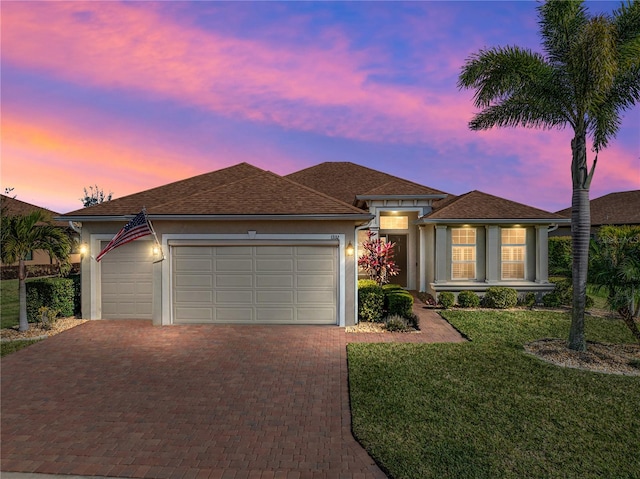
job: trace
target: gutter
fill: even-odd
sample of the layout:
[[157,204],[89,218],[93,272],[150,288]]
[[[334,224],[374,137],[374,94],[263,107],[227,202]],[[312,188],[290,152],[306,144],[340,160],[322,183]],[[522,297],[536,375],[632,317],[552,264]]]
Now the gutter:
[[412,223],[417,225],[424,224],[546,224],[544,223],[553,224],[570,224],[571,219],[564,219],[552,218],[546,219],[542,218],[538,219],[529,219],[515,218],[509,219],[507,218],[501,219],[440,219],[420,218]]
[[[255,221],[263,220],[270,221],[316,221],[349,220],[359,221],[366,220],[370,220],[375,217],[368,213],[354,214],[327,214],[297,215],[293,214],[279,215],[275,214],[263,215],[242,215],[238,214],[220,215],[160,215],[148,214],[147,217],[152,220],[163,221],[244,221],[248,220]],[[68,216],[56,217],[55,219],[63,221],[73,221],[78,222],[82,221],[99,222],[116,222],[128,221],[136,216],[132,214],[130,215],[78,216]]]

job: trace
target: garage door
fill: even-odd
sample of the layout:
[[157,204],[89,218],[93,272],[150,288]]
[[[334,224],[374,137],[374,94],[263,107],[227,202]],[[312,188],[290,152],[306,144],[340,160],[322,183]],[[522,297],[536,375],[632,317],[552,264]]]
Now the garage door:
[[173,288],[173,323],[271,323],[294,324],[337,324],[337,246],[269,246],[177,246],[172,248]]
[[[152,241],[137,240],[121,246],[111,251],[100,261],[101,273],[101,285],[102,319],[152,319],[152,272],[153,260],[151,255]],[[106,246],[106,241],[102,246]]]

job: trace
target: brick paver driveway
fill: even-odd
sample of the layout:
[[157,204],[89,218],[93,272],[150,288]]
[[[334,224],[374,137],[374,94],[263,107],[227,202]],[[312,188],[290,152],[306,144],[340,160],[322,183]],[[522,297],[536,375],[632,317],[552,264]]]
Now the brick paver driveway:
[[147,321],[92,321],[2,359],[2,471],[10,471],[153,478],[259,478],[274,477],[381,478],[386,477],[351,435],[347,385],[345,330],[336,327],[292,326],[192,326],[154,327]]

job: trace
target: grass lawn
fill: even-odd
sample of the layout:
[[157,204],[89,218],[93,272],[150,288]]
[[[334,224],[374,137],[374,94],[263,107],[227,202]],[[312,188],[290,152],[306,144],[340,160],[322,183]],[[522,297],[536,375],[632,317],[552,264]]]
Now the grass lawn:
[[[409,478],[640,478],[640,377],[625,377],[556,367],[524,354],[523,344],[546,337],[567,337],[570,319],[567,314],[523,311],[508,312],[446,311],[446,318],[473,341],[462,344],[353,344],[348,345],[349,377],[354,434],[387,473],[394,479]],[[621,321],[587,318],[587,340],[616,343],[632,343],[633,338]]]
[[23,341],[18,341],[4,342],[0,343],[0,357],[10,354],[26,347],[39,341],[40,340],[25,340]]

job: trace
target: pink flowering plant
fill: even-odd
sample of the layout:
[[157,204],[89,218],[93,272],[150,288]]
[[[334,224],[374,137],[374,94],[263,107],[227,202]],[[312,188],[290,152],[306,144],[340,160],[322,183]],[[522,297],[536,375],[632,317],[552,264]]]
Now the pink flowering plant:
[[380,238],[376,238],[374,231],[367,231],[368,238],[363,244],[364,253],[358,260],[358,265],[368,274],[369,278],[375,281],[380,285],[385,284],[389,282],[390,277],[398,275],[399,269],[393,260],[395,243],[389,242],[383,242]]

